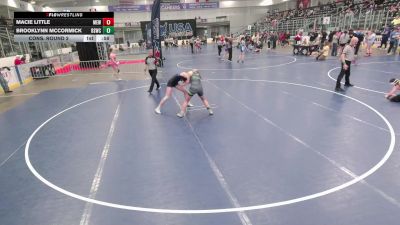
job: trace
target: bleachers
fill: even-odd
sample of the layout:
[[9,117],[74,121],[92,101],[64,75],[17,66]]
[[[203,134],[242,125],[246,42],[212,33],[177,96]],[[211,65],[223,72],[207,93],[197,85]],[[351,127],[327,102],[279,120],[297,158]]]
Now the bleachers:
[[14,40],[13,30],[12,25],[8,23],[4,23],[5,19],[3,19],[1,24],[0,25],[0,42],[1,46],[0,57],[5,57],[18,54],[22,54],[23,53],[21,44],[15,43]]
[[[297,31],[301,29],[305,31],[312,30],[314,26],[318,29],[322,28],[327,29],[331,28],[346,29],[352,28],[365,30],[366,29],[379,30],[384,26],[389,25],[395,16],[399,14],[400,2],[394,0],[384,1],[384,4],[377,5],[372,2],[363,2],[354,3],[354,1],[349,1],[337,3],[333,3],[312,7],[305,9],[293,9],[289,10],[268,12],[267,15],[254,23],[255,27],[254,31],[261,32],[288,32],[292,35],[295,35]],[[330,17],[330,23],[325,25],[323,23],[323,17]]]

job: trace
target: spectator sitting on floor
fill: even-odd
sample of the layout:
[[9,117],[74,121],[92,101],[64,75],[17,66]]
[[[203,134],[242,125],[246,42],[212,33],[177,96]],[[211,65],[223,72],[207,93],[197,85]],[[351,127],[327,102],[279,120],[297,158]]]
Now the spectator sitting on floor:
[[384,97],[393,102],[400,102],[400,94],[395,95],[397,91],[400,91],[400,80],[398,79],[393,78],[389,80],[390,83],[394,85],[390,92],[385,95],[386,96]]
[[325,42],[324,46],[321,51],[319,51],[317,56],[316,59],[317,60],[326,60],[326,59],[328,56],[330,49],[330,44],[329,42]]

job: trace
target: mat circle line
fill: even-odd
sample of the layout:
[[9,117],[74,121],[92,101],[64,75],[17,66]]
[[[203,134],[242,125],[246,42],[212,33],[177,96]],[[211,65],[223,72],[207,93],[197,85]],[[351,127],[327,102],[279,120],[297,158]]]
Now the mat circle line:
[[208,79],[208,81],[237,81],[260,82],[264,82],[276,84],[292,85],[294,86],[305,87],[330,93],[344,97],[359,103],[372,111],[380,117],[385,123],[389,129],[390,135],[390,142],[388,150],[381,160],[373,167],[364,173],[347,182],[335,187],[313,194],[297,198],[271,203],[241,207],[229,208],[203,209],[194,210],[186,209],[172,209],[150,208],[141,207],[112,203],[88,198],[74,193],[57,186],[44,178],[35,169],[30,161],[29,152],[30,144],[37,133],[48,123],[55,118],[72,109],[92,101],[109,96],[142,88],[149,87],[147,86],[141,86],[110,93],[89,99],[65,109],[49,118],[38,127],[35,130],[30,136],[25,147],[25,161],[32,174],[42,182],[51,188],[65,195],[87,202],[108,207],[134,211],[135,211],[170,214],[210,214],[236,212],[248,211],[275,207],[293,204],[317,198],[342,190],[361,181],[371,175],[384,165],[394,151],[395,139],[394,129],[390,123],[381,113],[371,106],[355,98],[329,90],[317,87],[302,84],[279,81],[267,80],[235,79]]
[[[356,85],[352,87],[358,89],[363,90],[380,94],[386,94],[386,92],[383,92],[366,88],[364,88]],[[400,61],[387,61],[383,62],[376,62],[360,63],[356,65],[361,65],[378,64],[391,63],[395,62],[399,63]],[[334,70],[341,69],[341,67],[336,67],[329,70],[327,74],[330,79],[335,81],[336,82],[338,80],[331,76],[331,74]],[[344,84],[344,82],[340,82],[343,84]],[[377,73],[379,73],[378,71]]]
[[[296,57],[288,56],[283,56],[285,57],[293,59],[293,61],[288,62],[280,64],[270,66],[260,67],[253,67],[241,68],[223,69],[217,69],[219,68],[213,69],[208,68],[204,69],[200,68],[196,68],[202,71],[218,71],[237,70],[254,70],[265,69],[270,68],[283,66],[291,64],[296,62],[297,60],[297,58]],[[186,67],[179,65],[182,64],[184,62],[189,61],[193,61],[193,59],[187,59],[189,60],[185,60],[178,62],[176,66],[181,69],[189,70],[194,69],[194,68]],[[234,63],[232,62],[227,62],[230,63]],[[280,57],[278,56],[280,55],[276,56],[277,57]]]

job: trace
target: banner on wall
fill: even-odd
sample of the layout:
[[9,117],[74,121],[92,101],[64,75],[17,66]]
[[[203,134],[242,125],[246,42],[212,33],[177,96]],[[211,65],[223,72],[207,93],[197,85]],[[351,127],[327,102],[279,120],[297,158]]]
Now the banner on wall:
[[135,5],[135,4],[134,0],[119,0],[119,5]]
[[160,27],[160,0],[154,0],[151,17],[151,38],[153,51],[153,55],[157,55],[158,56],[159,55],[154,53],[158,52],[160,56],[158,57],[162,58],[162,54],[161,50],[162,50],[161,46]]
[[[166,38],[176,38],[180,39],[185,38],[191,38],[192,36],[196,36],[196,20],[194,19],[190,19],[186,20],[172,20],[160,21],[160,40],[164,40]],[[150,21],[142,21],[141,23],[140,21],[143,38],[144,40],[151,41],[151,26]]]
[[297,8],[300,9],[304,9],[310,7],[311,1],[312,0],[297,0]]
[[330,24],[330,17],[323,17],[323,24]]
[[[207,9],[215,9],[219,8],[219,2],[201,2],[197,3],[161,3],[160,7],[161,11],[175,11],[186,10]],[[152,5],[115,5],[113,6],[108,6],[109,13],[110,12],[148,12],[152,10]]]

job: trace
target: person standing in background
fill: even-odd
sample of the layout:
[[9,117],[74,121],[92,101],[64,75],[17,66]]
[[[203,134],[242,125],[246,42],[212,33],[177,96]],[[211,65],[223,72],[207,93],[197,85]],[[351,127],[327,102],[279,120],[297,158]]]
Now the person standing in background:
[[365,36],[366,48],[366,55],[364,56],[371,56],[372,52],[372,47],[374,44],[376,37],[375,33],[373,31],[369,30],[367,33],[366,38]]
[[23,64],[20,56],[16,56],[15,60],[14,61],[14,65],[17,66]]
[[334,31],[334,34],[332,36],[332,49],[331,56],[337,56],[338,42],[339,39],[336,31]]
[[245,37],[242,37],[239,43],[239,48],[240,52],[237,62],[238,64],[241,60],[242,63],[244,63],[244,60],[246,48],[246,44],[244,38]]
[[355,48],[355,54],[357,57],[360,47],[364,40],[364,34],[361,29],[359,29],[354,32],[354,37],[357,37],[358,38],[358,42]]
[[17,55],[14,61],[15,69],[15,70],[19,80],[21,84],[23,83],[20,75],[19,69],[19,65],[25,64],[26,63],[26,59],[24,55],[22,57],[18,56]]
[[387,55],[391,55],[391,51],[395,54],[396,54],[399,43],[400,35],[400,27],[398,28],[396,30],[396,28],[390,33],[390,37],[389,48],[387,54]]
[[[389,27],[386,26],[383,31],[382,33],[382,37],[381,44],[378,48],[380,48],[386,49],[387,47],[387,42],[389,38],[390,34],[390,30]],[[383,44],[385,47],[383,48]]]
[[223,43],[222,38],[219,38],[218,36],[217,40],[218,54],[218,56],[221,56],[222,49],[223,47]]
[[154,51],[154,55],[157,60],[158,64],[158,66],[163,67],[163,63],[165,59],[165,57],[162,57],[161,59],[161,53],[159,49],[157,47]]
[[192,38],[189,40],[192,54],[194,53],[194,45],[195,39],[193,35]]
[[232,38],[228,38],[226,43],[228,46],[228,52],[229,54],[228,59],[231,63],[232,61],[232,53],[233,43]]
[[23,56],[21,58],[21,64],[25,64],[26,62],[26,58],[27,57]]
[[119,63],[116,59],[116,53],[115,55],[114,50],[115,49],[111,48],[108,50],[110,51],[109,58],[109,64],[113,69],[113,76],[118,80],[122,80],[119,76],[120,71],[119,67]]
[[339,41],[339,54],[340,56],[344,48],[349,41],[350,39],[349,35],[347,31],[344,31],[344,32],[340,34]]
[[5,93],[9,93],[13,92],[9,89],[8,82],[10,73],[8,72],[10,72],[10,68],[8,67],[3,67],[2,69],[1,67],[0,81],[0,85],[1,85],[4,92]]
[[325,42],[327,39],[328,34],[327,33],[325,30],[322,30],[321,35],[320,45],[321,49],[325,46]]
[[147,69],[151,77],[151,84],[148,91],[150,94],[153,90],[154,84],[158,85],[157,86],[156,90],[158,90],[160,89],[160,85],[156,77],[157,75],[157,68],[158,60],[154,56],[152,51],[150,51],[148,56],[145,59],[145,63],[146,67],[144,70],[146,71]]

